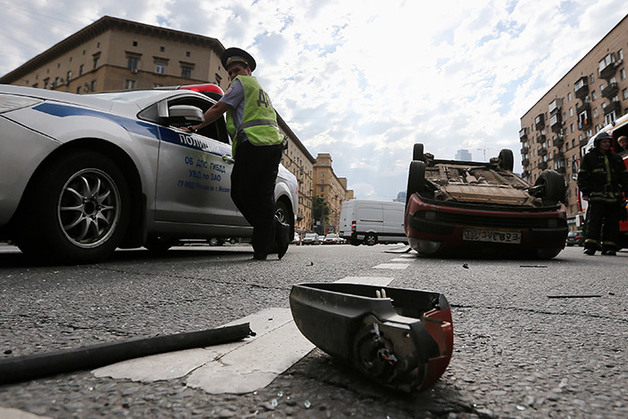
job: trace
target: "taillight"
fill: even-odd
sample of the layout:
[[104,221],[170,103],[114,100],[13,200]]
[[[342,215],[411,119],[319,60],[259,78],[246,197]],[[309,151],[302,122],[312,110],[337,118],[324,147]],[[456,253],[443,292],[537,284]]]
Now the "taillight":
[[356,231],[356,221],[354,220],[353,219],[351,227],[351,231],[354,232]]

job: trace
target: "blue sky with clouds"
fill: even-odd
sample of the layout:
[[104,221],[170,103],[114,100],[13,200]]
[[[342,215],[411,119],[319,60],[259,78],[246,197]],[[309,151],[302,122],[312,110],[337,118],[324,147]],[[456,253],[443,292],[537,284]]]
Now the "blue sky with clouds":
[[435,157],[453,159],[457,149],[469,149],[475,161],[497,155],[502,148],[513,149],[520,171],[518,134],[521,116],[627,14],[628,8],[623,0],[538,0],[504,1],[451,0],[440,2],[401,0],[348,2],[340,0],[210,0],[101,0],[95,3],[78,0],[0,0],[0,43],[0,74],[5,74],[104,15],[200,34],[219,39],[226,47],[238,46],[248,50],[258,59],[257,75],[273,99],[275,107],[314,156],[321,151],[331,153],[336,174],[347,179],[357,198],[391,200],[406,187],[407,172],[414,142],[422,142]]

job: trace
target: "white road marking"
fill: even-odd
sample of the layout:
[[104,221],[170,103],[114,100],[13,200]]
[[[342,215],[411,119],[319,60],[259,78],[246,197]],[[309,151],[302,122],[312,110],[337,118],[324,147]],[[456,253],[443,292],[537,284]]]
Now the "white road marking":
[[[269,308],[231,323],[228,325],[249,322],[252,330],[256,332],[256,336],[237,342],[205,348],[200,348],[155,355],[121,362],[92,371],[95,376],[147,382],[180,378],[189,375],[186,381],[187,386],[201,389],[209,393],[248,393],[264,387],[308,353],[315,347],[300,332],[292,319],[290,309],[282,308]],[[347,283],[357,283],[381,286],[387,286],[394,279],[389,277],[346,277],[336,282]]]
[[8,408],[0,407],[0,418],[7,419],[52,419],[47,416],[41,416],[33,414],[27,412],[12,408]]
[[400,270],[407,269],[409,265],[410,264],[404,263],[406,264],[394,263],[385,263],[374,266],[373,269],[387,269]]

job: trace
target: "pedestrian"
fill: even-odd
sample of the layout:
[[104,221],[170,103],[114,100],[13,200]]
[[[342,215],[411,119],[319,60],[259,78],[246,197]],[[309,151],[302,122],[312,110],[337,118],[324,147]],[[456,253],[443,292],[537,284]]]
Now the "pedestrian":
[[619,233],[619,220],[625,217],[625,203],[622,191],[628,194],[628,173],[621,157],[617,154],[610,151],[612,139],[611,135],[603,131],[597,135],[594,141],[594,146],[582,159],[577,182],[584,200],[588,200],[585,228],[585,254],[593,256],[601,244],[602,255],[615,255]]
[[226,112],[227,129],[232,140],[232,154],[235,161],[231,176],[231,196],[234,203],[254,230],[252,242],[255,260],[265,260],[270,253],[277,253],[280,260],[286,252],[290,241],[290,227],[275,218],[275,210],[274,187],[283,150],[283,138],[278,127],[276,114],[269,97],[252,73],[256,67],[255,59],[247,52],[239,48],[227,48],[221,56],[222,65],[227,70],[231,82],[229,87],[221,99],[204,113],[204,122],[188,128],[189,132],[194,132],[215,121]]
[[619,153],[624,154],[627,150],[628,152],[628,137],[626,136],[621,136],[617,139],[618,145],[619,145],[617,150],[616,153],[621,154]]

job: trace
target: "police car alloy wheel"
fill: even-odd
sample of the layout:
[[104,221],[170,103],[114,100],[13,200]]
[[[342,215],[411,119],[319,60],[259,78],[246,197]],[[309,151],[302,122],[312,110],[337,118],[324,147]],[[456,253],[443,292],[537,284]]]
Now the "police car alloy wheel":
[[90,151],[72,152],[53,161],[51,165],[39,175],[27,198],[28,206],[33,212],[23,220],[18,246],[28,255],[33,255],[46,260],[53,260],[65,263],[79,263],[107,257],[121,242],[129,220],[130,195],[122,172],[114,162],[106,156]]

